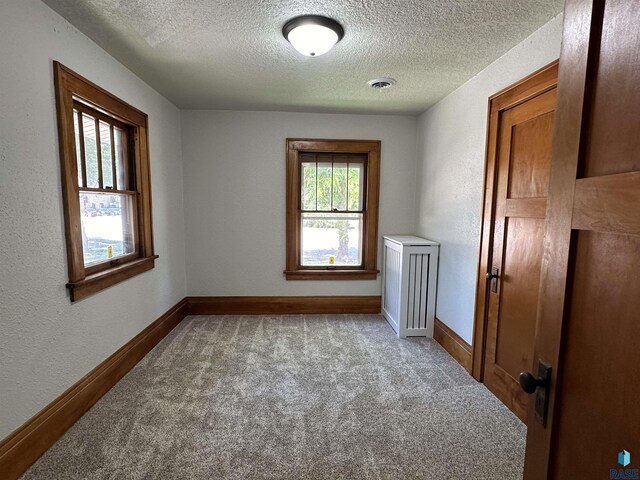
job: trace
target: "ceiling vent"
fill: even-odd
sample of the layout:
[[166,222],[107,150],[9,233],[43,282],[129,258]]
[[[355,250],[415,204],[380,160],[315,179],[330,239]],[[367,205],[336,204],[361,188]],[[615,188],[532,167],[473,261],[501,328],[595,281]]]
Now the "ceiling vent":
[[390,87],[396,84],[397,83],[395,79],[391,78],[379,78],[377,79],[369,80],[368,85],[371,87],[375,89],[385,89]]

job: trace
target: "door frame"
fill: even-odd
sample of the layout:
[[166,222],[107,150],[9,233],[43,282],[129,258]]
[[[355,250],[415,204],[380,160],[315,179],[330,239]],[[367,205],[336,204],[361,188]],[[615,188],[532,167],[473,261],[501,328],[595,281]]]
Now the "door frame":
[[488,98],[487,134],[486,138],[482,220],[481,224],[480,241],[476,285],[476,294],[472,351],[472,363],[471,374],[479,382],[483,381],[484,362],[486,342],[488,296],[486,275],[492,262],[493,240],[493,224],[495,220],[496,182],[498,155],[497,144],[499,123],[503,112],[555,88],[557,84],[559,60],[556,60]]

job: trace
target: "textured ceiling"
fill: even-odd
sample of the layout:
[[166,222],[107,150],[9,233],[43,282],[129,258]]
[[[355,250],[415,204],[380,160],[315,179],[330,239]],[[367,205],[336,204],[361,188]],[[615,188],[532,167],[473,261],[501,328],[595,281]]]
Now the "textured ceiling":
[[[563,0],[171,0],[43,0],[51,7],[180,108],[418,114],[463,83],[563,10]],[[332,17],[345,27],[345,36],[332,51],[321,57],[311,58],[298,54],[280,33],[287,19],[303,14],[317,14]],[[397,86],[381,91],[367,87],[367,80],[386,76],[397,79]]]

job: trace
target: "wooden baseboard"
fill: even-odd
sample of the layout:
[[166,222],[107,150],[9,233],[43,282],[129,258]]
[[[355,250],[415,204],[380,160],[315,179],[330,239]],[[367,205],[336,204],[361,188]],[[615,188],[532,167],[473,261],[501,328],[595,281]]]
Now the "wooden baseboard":
[[360,313],[377,314],[381,313],[381,296],[288,296],[284,297],[266,296],[232,296],[230,297],[187,297],[188,311],[189,315],[218,315],[222,314],[235,315],[284,314],[339,314],[343,313],[356,314]]
[[117,351],[0,443],[0,476],[4,479],[16,479],[23,473],[134,366],[187,315],[187,301],[183,299]]
[[457,334],[438,319],[437,317],[434,323],[434,339],[459,363],[469,372],[471,372],[472,362],[472,347],[467,343]]

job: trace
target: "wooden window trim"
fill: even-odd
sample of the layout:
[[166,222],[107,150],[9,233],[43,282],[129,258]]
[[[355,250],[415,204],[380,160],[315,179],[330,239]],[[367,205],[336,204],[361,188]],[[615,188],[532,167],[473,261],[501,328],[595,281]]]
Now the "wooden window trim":
[[[286,140],[287,144],[286,163],[286,268],[284,273],[287,280],[376,280],[379,272],[377,268],[378,242],[378,225],[381,141],[371,140],[348,140],[302,139],[291,138]],[[301,153],[367,154],[365,174],[365,200],[363,220],[364,237],[363,248],[363,265],[359,268],[309,268],[300,266],[300,232],[301,224],[299,211],[300,199],[300,162],[299,157]]]
[[[151,269],[157,257],[154,253],[152,220],[147,118],[146,114],[126,103],[58,62],[54,61],[54,72],[63,198],[69,281],[66,286],[70,291],[71,302],[75,301]],[[74,103],[80,102],[97,111],[103,116],[127,128],[131,136],[131,157],[133,178],[136,198],[134,216],[137,229],[137,255],[130,255],[116,259],[106,268],[85,267],[84,263],[81,233],[81,209],[80,205],[74,127]]]

